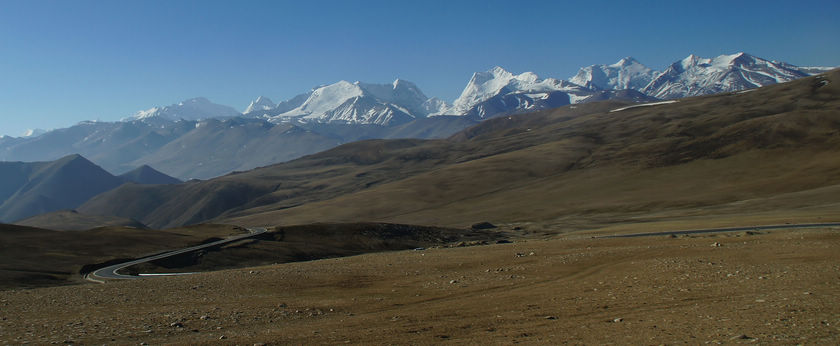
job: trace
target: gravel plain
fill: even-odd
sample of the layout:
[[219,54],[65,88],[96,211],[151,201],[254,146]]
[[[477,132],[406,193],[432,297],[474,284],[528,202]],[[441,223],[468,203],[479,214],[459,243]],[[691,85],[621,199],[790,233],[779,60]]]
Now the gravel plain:
[[429,344],[433,343],[484,344],[594,344],[721,344],[744,343],[800,344],[837,344],[840,332],[840,228],[621,239],[597,239],[578,237],[520,241],[507,244],[402,251],[221,271],[188,276],[111,281],[107,283],[0,291],[0,344],[301,344]]

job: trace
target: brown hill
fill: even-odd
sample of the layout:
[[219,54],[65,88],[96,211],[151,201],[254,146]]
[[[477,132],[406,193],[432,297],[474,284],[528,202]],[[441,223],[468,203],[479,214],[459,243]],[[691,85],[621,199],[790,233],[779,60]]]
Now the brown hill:
[[840,70],[827,74],[747,92],[691,98],[674,103],[617,110],[630,104],[607,102],[571,106],[551,111],[488,120],[445,140],[375,140],[353,143],[283,164],[167,189],[125,186],[92,199],[79,209],[89,213],[132,217],[154,227],[183,225],[212,219],[244,224],[294,224],[321,221],[374,221],[461,226],[484,220],[504,223],[539,221],[548,225],[570,225],[623,220],[666,211],[684,215],[709,213],[766,211],[759,203],[746,204],[752,209],[742,211],[737,203],[797,194],[810,197],[791,200],[786,209],[813,208],[812,198],[825,202],[820,206],[833,210],[835,202],[825,191],[840,183],[840,163],[835,158],[840,148]]

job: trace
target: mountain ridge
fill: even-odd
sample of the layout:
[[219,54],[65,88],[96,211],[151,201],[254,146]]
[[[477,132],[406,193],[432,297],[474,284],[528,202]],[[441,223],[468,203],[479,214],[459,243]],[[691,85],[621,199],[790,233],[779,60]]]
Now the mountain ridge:
[[608,65],[594,65],[583,68],[569,80],[575,83],[600,89],[619,89],[623,88],[637,90],[651,97],[662,99],[671,99],[737,91],[785,82],[811,75],[826,72],[827,68],[802,68],[786,63],[763,59],[743,52],[722,55],[712,58],[703,58],[692,54],[673,63],[661,71],[652,70],[629,56],[614,64]]
[[[629,56],[611,65],[593,65],[585,68],[569,81],[552,78],[542,78],[531,72],[511,73],[498,66],[484,72],[476,72],[453,105],[426,95],[413,83],[400,79],[385,84],[341,82],[320,86],[287,100],[275,103],[265,96],[257,97],[242,114],[229,107],[216,105],[204,98],[195,98],[165,107],[155,107],[118,122],[85,122],[30,138],[0,137],[0,161],[50,161],[78,152],[111,172],[122,173],[145,164],[157,167],[181,179],[205,179],[289,160],[360,139],[417,136],[421,138],[444,138],[472,124],[494,117],[611,99],[633,102],[651,102],[674,95],[690,95],[739,90],[761,84],[775,83],[799,76],[794,66],[752,57],[744,54],[733,54],[706,60],[692,55],[673,64],[671,72],[665,71],[652,78],[650,69]],[[787,75],[771,78],[759,77],[771,70],[787,71]],[[825,69],[809,66],[806,73],[817,73]],[[646,78],[651,78],[649,89],[640,87]],[[738,70],[729,70],[729,61],[733,61]],[[691,78],[705,78],[702,82],[690,83]],[[457,120],[441,116],[466,118]],[[741,70],[749,78],[741,78]]]

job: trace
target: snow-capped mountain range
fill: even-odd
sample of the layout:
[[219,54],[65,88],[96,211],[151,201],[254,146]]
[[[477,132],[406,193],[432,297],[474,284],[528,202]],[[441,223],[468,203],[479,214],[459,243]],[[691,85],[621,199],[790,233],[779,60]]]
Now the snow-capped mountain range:
[[450,104],[440,99],[426,96],[415,84],[401,79],[385,84],[341,81],[317,87],[287,100],[276,103],[264,96],[257,97],[242,113],[229,106],[215,104],[204,98],[194,98],[172,105],[140,111],[117,122],[83,122],[70,128],[51,130],[41,134],[33,131],[24,137],[0,137],[0,161],[49,161],[78,152],[114,172],[126,171],[147,164],[183,179],[210,177],[291,159],[351,141],[368,138],[436,138],[448,136],[479,121],[496,116],[547,109],[572,104],[614,99],[636,102],[654,102],[658,100],[736,91],[783,82],[831,70],[825,67],[800,67],[739,53],[711,58],[701,58],[693,55],[672,64],[661,71],[656,71],[629,57],[609,65],[594,65],[582,68],[568,80],[541,77],[531,72],[515,74],[498,67],[473,74],[459,97]]
[[583,68],[567,81],[554,78],[541,78],[533,72],[514,74],[497,66],[487,71],[474,73],[459,97],[451,105],[439,99],[426,97],[415,84],[399,79],[391,84],[372,84],[342,81],[318,88],[277,105],[264,97],[257,98],[243,113],[249,116],[270,119],[275,122],[287,122],[291,121],[331,123],[392,125],[423,117],[442,115],[468,116],[479,120],[497,115],[537,110],[584,102],[615,98],[621,98],[636,101],[649,101],[736,91],[783,82],[826,71],[831,68],[811,67],[800,68],[786,63],[767,60],[742,53],[708,58],[701,58],[693,55],[672,64],[662,71],[655,71],[629,56],[611,65],[594,65]]
[[630,89],[639,91],[651,97],[662,99],[670,99],[744,90],[793,80],[799,78],[828,71],[833,68],[821,67],[798,67],[786,63],[767,60],[743,53],[723,55],[713,58],[701,58],[693,54],[672,64],[662,71],[654,71],[629,57],[611,65],[594,65],[583,68],[570,81],[577,84],[600,89]]
[[811,75],[797,67],[786,63],[765,60],[743,53],[729,55],[722,55],[715,58],[702,58],[692,55],[671,65],[650,81],[641,91],[648,95],[662,99],[669,99],[749,89],[792,80]]
[[515,75],[497,66],[485,72],[478,72],[474,74],[461,94],[450,107],[445,109],[440,113],[484,118],[511,110],[533,110],[554,107],[574,103],[591,96],[592,90],[580,86],[566,81],[552,78],[540,79],[535,73],[527,72]]

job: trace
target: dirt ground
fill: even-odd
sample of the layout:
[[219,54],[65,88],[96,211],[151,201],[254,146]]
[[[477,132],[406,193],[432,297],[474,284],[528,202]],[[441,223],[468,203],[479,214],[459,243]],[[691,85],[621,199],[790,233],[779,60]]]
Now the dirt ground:
[[603,240],[580,236],[481,246],[401,251],[225,271],[181,277],[167,277],[37,289],[0,291],[0,344],[41,344],[60,343],[101,344],[421,344],[444,343],[473,344],[703,344],[707,343],[838,344],[840,330],[840,228],[671,236]]

